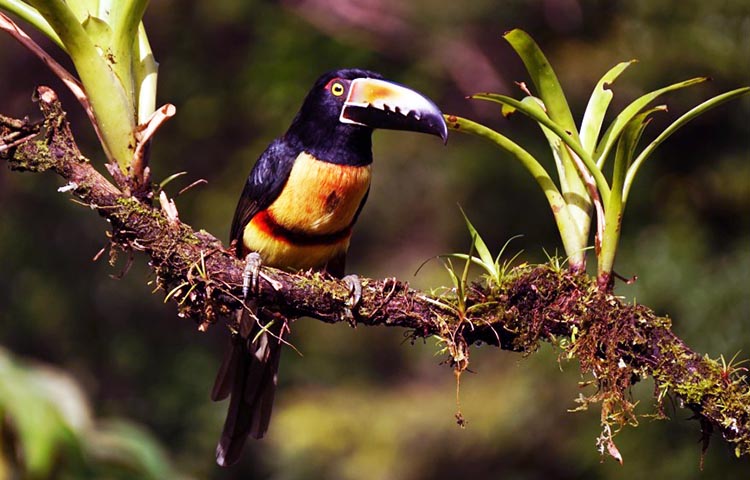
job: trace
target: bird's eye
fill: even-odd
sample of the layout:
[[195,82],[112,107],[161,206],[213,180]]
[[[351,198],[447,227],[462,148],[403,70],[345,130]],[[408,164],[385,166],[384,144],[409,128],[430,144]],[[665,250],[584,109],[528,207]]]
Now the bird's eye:
[[338,82],[336,82],[331,85],[330,90],[333,95],[338,97],[344,94],[345,88],[342,83]]

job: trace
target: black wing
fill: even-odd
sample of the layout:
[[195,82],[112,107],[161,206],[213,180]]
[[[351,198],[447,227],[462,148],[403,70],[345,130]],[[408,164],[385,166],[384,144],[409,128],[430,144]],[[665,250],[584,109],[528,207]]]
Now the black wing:
[[292,147],[282,139],[278,139],[272,142],[269,146],[261,155],[251,171],[240,197],[236,208],[230,232],[230,242],[236,241],[235,251],[237,256],[241,258],[243,249],[242,238],[245,227],[257,213],[267,208],[280,194],[288,179],[296,158],[301,151]]

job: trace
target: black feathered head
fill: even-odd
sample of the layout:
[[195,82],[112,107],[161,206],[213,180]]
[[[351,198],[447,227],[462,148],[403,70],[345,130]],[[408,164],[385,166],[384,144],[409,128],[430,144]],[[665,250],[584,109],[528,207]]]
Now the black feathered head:
[[[414,131],[437,135],[445,141],[447,137],[447,128],[441,112],[433,102],[419,93],[404,86],[385,80],[379,73],[358,69],[343,69],[325,73],[317,80],[305,99],[286,135],[288,140],[299,142],[301,147],[321,158],[349,150],[361,154],[365,151],[371,156],[371,134],[374,128]],[[325,159],[331,161],[336,161],[335,157]]]

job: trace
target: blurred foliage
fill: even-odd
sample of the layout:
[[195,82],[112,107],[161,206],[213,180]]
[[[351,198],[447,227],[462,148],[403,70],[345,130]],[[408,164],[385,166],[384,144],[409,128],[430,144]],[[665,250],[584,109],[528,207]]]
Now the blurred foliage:
[[92,410],[80,387],[68,373],[48,366],[19,361],[4,349],[0,349],[0,412],[3,422],[0,432],[0,478],[40,478],[80,479],[87,478],[142,479],[185,478],[173,470],[162,448],[152,435],[130,421],[117,419],[94,421]]
[[[403,332],[324,325],[306,319],[295,324],[292,340],[305,357],[287,351],[282,365],[278,403],[268,440],[249,443],[242,463],[226,471],[215,466],[213,453],[227,405],[210,403],[207,396],[227,338],[221,327],[204,335],[175,317],[175,309],[150,292],[148,270],[140,256],[123,279],[113,279],[124,267],[89,261],[106,242],[102,220],[55,193],[60,181],[52,176],[19,175],[0,169],[0,326],[0,342],[12,352],[49,362],[69,372],[87,393],[96,417],[125,417],[151,430],[180,470],[198,478],[591,478],[743,478],[750,463],[737,459],[719,438],[711,444],[702,474],[699,470],[699,427],[680,409],[667,412],[674,420],[643,423],[617,437],[626,464],[601,463],[594,446],[599,420],[593,413],[566,414],[578,393],[576,364],[565,364],[559,373],[554,352],[547,350],[526,358],[488,348],[473,351],[471,371],[462,378],[462,410],[469,423],[465,429],[455,426],[454,378],[432,345],[403,345]],[[414,1],[380,0],[152,1],[144,20],[160,67],[159,103],[174,102],[179,112],[158,135],[151,151],[156,181],[184,169],[190,173],[167,186],[171,195],[201,177],[210,183],[176,197],[181,219],[225,238],[246,173],[267,143],[285,130],[310,85],[321,72],[344,65],[375,69],[432,97],[444,111],[476,119],[509,136],[552,165],[536,127],[522,118],[502,119],[498,107],[467,102],[463,97],[483,90],[518,95],[513,81],[528,81],[523,66],[500,36],[514,26],[527,30],[540,45],[558,73],[575,118],[580,118],[594,83],[614,62],[639,59],[618,81],[612,108],[615,112],[644,92],[693,76],[709,75],[714,81],[665,99],[671,110],[654,121],[655,132],[702,99],[750,83],[750,4],[745,0],[671,2],[659,0]],[[618,273],[640,277],[634,285],[618,285],[617,292],[673,317],[676,332],[697,350],[716,356],[750,355],[748,278],[750,265],[750,100],[741,98],[694,121],[662,145],[631,192],[618,255]],[[518,233],[507,253],[523,249],[522,260],[540,261],[560,247],[551,214],[536,186],[513,160],[481,140],[453,134],[446,149],[430,139],[398,132],[375,133],[375,174],[369,201],[356,228],[348,268],[362,275],[410,277],[415,287],[434,287],[450,281],[435,261],[411,277],[427,257],[466,249],[467,232],[456,203],[460,203],[493,252]],[[76,102],[40,63],[7,37],[0,37],[0,112],[37,117],[29,98],[35,84],[50,84],[62,95],[85,153],[102,162],[95,137]],[[652,386],[644,383],[633,394],[650,413]]]

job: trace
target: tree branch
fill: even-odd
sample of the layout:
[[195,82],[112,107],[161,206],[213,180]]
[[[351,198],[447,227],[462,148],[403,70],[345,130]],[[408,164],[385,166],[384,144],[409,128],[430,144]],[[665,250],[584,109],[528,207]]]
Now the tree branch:
[[[501,285],[472,284],[463,303],[453,297],[429,295],[409,288],[408,284],[394,279],[362,279],[362,301],[353,313],[347,308],[348,289],[344,283],[317,272],[289,273],[264,267],[257,295],[259,302],[289,319],[307,316],[330,323],[348,320],[351,324],[395,326],[408,329],[413,339],[437,335],[442,340],[458,374],[468,365],[469,345],[483,343],[518,352],[534,352],[542,340],[560,347],[562,358],[579,358],[582,374],[591,376],[596,391],[579,399],[582,409],[593,403],[601,403],[602,434],[598,443],[601,451],[620,458],[611,436],[620,426],[636,423],[635,405],[630,401],[629,388],[639,380],[653,376],[658,412],[666,395],[674,395],[699,418],[705,436],[715,429],[736,448],[737,455],[750,453],[750,391],[742,368],[721,364],[690,350],[672,331],[669,319],[657,316],[648,308],[635,304],[624,304],[619,298],[599,290],[594,279],[550,265],[520,266],[508,273]],[[124,252],[140,251],[148,255],[159,286],[176,303],[180,316],[194,319],[203,331],[219,317],[232,318],[231,312],[243,306],[240,300],[243,264],[213,236],[182,223],[170,209],[160,209],[121,192],[92,166],[78,149],[56,94],[47,87],[38,87],[37,96],[44,118],[43,125],[0,116],[0,157],[6,159],[11,169],[36,172],[52,170],[68,182],[64,188],[111,223],[111,259]]]

